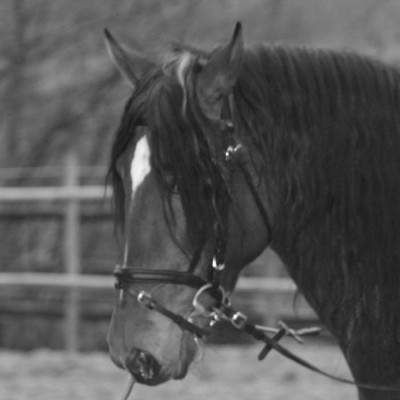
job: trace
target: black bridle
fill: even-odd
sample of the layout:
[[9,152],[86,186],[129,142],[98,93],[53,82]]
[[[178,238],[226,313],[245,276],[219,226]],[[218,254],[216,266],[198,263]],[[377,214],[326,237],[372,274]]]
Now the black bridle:
[[[172,270],[154,269],[140,269],[127,266],[116,266],[114,272],[116,279],[116,287],[121,294],[125,292],[135,297],[138,302],[144,306],[150,309],[158,312],[170,319],[182,329],[195,335],[196,337],[201,338],[211,335],[210,331],[200,327],[191,321],[169,310],[152,297],[150,294],[142,290],[134,290],[132,284],[143,284],[150,283],[183,285],[197,290],[193,302],[196,303],[200,293],[208,292],[216,301],[218,306],[226,301],[225,291],[223,289],[220,282],[221,274],[225,265],[224,261],[226,245],[226,237],[222,235],[222,229],[216,224],[215,231],[215,246],[213,259],[208,268],[207,275],[207,280],[200,277],[193,272],[195,265],[191,265],[188,271],[185,272]],[[230,136],[233,132],[233,123],[230,117],[230,107],[225,100],[222,109],[218,128],[224,137]],[[226,156],[227,162],[230,151],[227,149]],[[225,118],[225,113],[229,113],[229,117]]]
[[[201,307],[197,300],[200,293],[207,292],[215,299],[218,307],[229,302],[221,283],[221,275],[225,267],[226,235],[219,223],[214,228],[215,244],[213,257],[206,274],[207,281],[192,272],[193,266],[186,272],[172,270],[152,269],[139,269],[126,266],[116,266],[114,272],[117,281],[116,288],[122,292],[126,292],[136,297],[137,301],[148,308],[157,311],[177,323],[182,329],[190,332],[200,338],[211,335],[209,331],[196,325],[192,322],[164,307],[147,293],[141,290],[137,291],[132,288],[132,284],[149,283],[162,283],[188,286],[197,290],[193,303]],[[234,125],[231,116],[231,111],[228,97],[225,97],[222,103],[221,114],[217,129],[220,135],[222,143],[228,143],[223,155],[224,169],[229,171],[243,162],[241,154],[244,147],[240,144],[234,144]],[[224,218],[227,218],[227,212],[228,206],[226,199],[220,207],[224,210]],[[259,207],[264,211],[253,184],[249,188],[251,188],[259,203]],[[214,312],[211,312],[211,322],[215,316]],[[269,227],[269,220],[265,212],[265,217]],[[247,179],[252,179],[249,175]]]

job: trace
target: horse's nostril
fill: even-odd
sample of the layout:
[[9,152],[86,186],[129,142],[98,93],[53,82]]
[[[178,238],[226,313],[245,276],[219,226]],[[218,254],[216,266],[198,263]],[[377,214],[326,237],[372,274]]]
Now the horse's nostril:
[[139,383],[147,383],[155,379],[159,374],[161,369],[160,365],[154,357],[148,353],[138,349],[134,349],[129,355],[126,361],[126,365],[131,374],[134,376]]

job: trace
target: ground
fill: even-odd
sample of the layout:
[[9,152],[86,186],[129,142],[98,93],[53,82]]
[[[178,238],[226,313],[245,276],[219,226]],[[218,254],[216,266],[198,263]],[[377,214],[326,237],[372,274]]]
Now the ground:
[[[209,346],[204,349],[203,356],[192,368],[190,373],[183,381],[174,381],[154,388],[135,385],[130,400],[187,400],[262,400],[284,400],[288,399],[307,400],[356,399],[356,391],[352,386],[335,382],[308,371],[272,352],[263,362],[257,362],[258,346]],[[0,351],[0,400],[121,400],[127,377],[123,371],[118,370],[104,353],[95,353],[71,355],[60,352],[40,350],[28,353]],[[287,343],[290,348],[333,374],[349,378],[348,369],[338,349],[334,346],[316,342],[303,346]]]

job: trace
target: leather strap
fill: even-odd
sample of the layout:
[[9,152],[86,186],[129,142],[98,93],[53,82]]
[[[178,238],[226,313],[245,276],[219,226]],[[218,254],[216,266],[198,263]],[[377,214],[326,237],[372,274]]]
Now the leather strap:
[[114,271],[114,275],[117,279],[119,283],[125,283],[129,284],[138,283],[166,283],[183,285],[198,289],[208,283],[196,275],[185,272],[170,270],[153,270],[124,267],[117,265]]

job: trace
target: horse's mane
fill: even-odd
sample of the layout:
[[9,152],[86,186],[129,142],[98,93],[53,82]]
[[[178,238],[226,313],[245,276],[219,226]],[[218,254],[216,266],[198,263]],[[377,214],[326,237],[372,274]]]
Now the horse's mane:
[[[325,322],[341,321],[342,330],[351,329],[363,318],[373,321],[383,318],[389,332],[397,317],[388,303],[399,306],[400,268],[400,121],[397,115],[400,108],[399,71],[376,61],[350,53],[296,48],[264,46],[245,50],[241,74],[233,91],[233,114],[237,133],[256,158],[264,160],[259,174],[265,181],[272,205],[274,233],[273,243],[288,265],[289,271],[312,305],[328,316]],[[183,47],[177,49],[174,56],[159,68],[150,72],[128,102],[113,147],[110,171],[113,179],[117,210],[123,210],[123,191],[116,169],[116,160],[133,138],[135,126],[144,118],[152,131],[153,163],[163,186],[167,188],[162,171],[167,169],[177,177],[191,240],[203,245],[218,219],[222,219],[215,200],[223,193],[229,193],[229,185],[216,160],[218,152],[209,136],[213,128],[203,114],[195,96],[193,79],[199,68],[199,57],[206,57],[207,53]],[[123,214],[116,216],[122,222]]]

